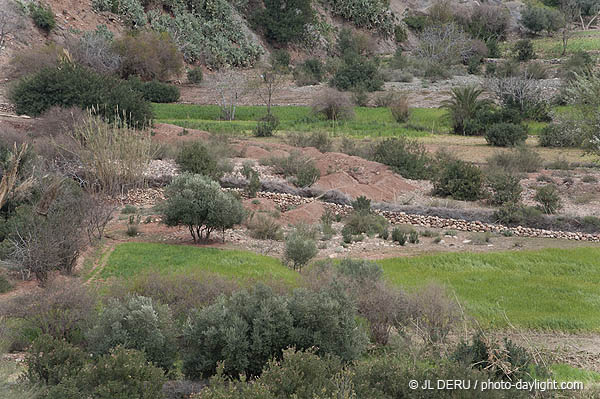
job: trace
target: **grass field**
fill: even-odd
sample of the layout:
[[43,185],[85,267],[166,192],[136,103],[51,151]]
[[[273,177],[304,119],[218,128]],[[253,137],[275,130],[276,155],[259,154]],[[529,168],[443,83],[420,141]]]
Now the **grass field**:
[[[600,50],[600,32],[596,31],[581,31],[574,33],[573,37],[570,38],[567,45],[567,56],[578,51],[596,51]],[[560,57],[562,53],[562,40],[559,34],[552,37],[545,37],[533,40],[534,49],[539,58],[551,58]]]
[[267,281],[274,280],[283,282],[290,285],[294,285],[298,275],[275,258],[259,255],[246,251],[196,247],[192,246],[151,243],[136,243],[132,242],[118,245],[110,255],[105,266],[99,274],[101,278],[118,277],[127,279],[143,273],[152,272],[182,274],[209,273],[237,280],[241,282]]
[[479,254],[460,253],[433,255],[411,258],[394,258],[380,261],[387,279],[394,284],[412,289],[422,286],[430,282],[436,282],[447,286],[454,292],[470,314],[474,316],[486,327],[505,327],[508,323],[505,316],[516,326],[535,329],[571,331],[600,331],[600,291],[598,287],[600,280],[600,248],[582,248],[569,250],[550,249],[537,251],[515,251]]
[[[335,134],[341,134],[358,137],[381,137],[400,136],[419,137],[434,133],[447,133],[449,129],[449,122],[444,118],[445,110],[435,108],[413,108],[411,116],[407,123],[399,124],[395,121],[387,108],[355,107],[355,119],[348,121],[338,121],[334,123],[314,115],[310,107],[304,106],[278,106],[273,108],[273,112],[280,120],[279,130],[285,132],[302,132],[325,131]],[[266,108],[262,106],[239,106],[236,111],[236,121],[219,121],[220,107],[215,105],[153,104],[156,122],[173,124],[181,127],[204,130],[215,133],[227,133],[250,134],[255,127],[258,120],[266,114]]]

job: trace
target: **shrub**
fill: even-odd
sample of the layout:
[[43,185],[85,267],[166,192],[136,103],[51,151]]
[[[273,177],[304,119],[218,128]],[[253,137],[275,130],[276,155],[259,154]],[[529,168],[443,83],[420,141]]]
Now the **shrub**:
[[494,218],[497,223],[510,226],[517,226],[519,225],[524,226],[537,225],[543,215],[539,209],[532,207],[525,207],[525,206],[512,203],[507,203],[495,212],[494,213]]
[[203,175],[211,178],[217,180],[223,176],[223,172],[219,166],[218,162],[215,156],[214,152],[210,151],[205,145],[198,141],[194,141],[193,143],[183,145],[176,157],[176,162],[179,168],[182,172],[186,172]]
[[474,53],[474,49],[472,39],[458,26],[454,23],[449,23],[431,24],[425,28],[419,37],[419,43],[413,52],[416,58],[422,62],[425,76],[437,77],[446,75],[450,66],[461,63]]
[[479,111],[490,106],[490,101],[479,99],[479,97],[483,92],[483,90],[470,86],[465,87],[452,88],[452,98],[444,101],[442,105],[448,110],[448,114],[451,119],[453,131],[458,134],[466,134],[466,126],[467,122],[475,117],[478,111]]
[[272,137],[276,130],[279,124],[279,119],[275,115],[271,114],[267,114],[261,118],[258,122],[255,129],[253,131],[254,137]]
[[409,233],[408,241],[412,244],[418,244],[419,242],[419,237],[417,232],[415,231],[413,231]]
[[128,81],[134,89],[142,93],[143,98],[147,101],[158,103],[170,103],[178,101],[180,97],[180,91],[178,87],[155,80],[147,82],[142,82],[139,78],[131,76]]
[[409,311],[412,318],[419,327],[418,333],[426,343],[434,343],[443,342],[451,331],[455,329],[457,324],[460,319],[461,311],[458,304],[447,296],[446,291],[443,287],[433,284],[429,284],[419,291],[409,296],[408,300]]
[[509,59],[498,63],[495,71],[494,75],[501,78],[514,77],[519,76],[520,72],[520,65],[517,60]]
[[353,22],[355,26],[368,29],[377,30],[381,36],[387,38],[391,36],[395,33],[395,27],[394,23],[395,19],[394,15],[389,9],[387,4],[372,0],[362,2],[355,0],[331,0],[330,3],[332,7],[332,14]]
[[540,133],[539,138],[539,144],[543,147],[578,147],[582,145],[584,134],[578,123],[571,123],[567,121],[559,121],[556,123],[552,123],[544,127]]
[[198,84],[202,82],[203,78],[203,71],[201,67],[195,67],[197,68],[190,69],[187,73],[187,77],[189,82],[194,84]]
[[395,227],[392,231],[392,241],[398,243],[402,246],[404,246],[407,240],[406,234],[402,229]]
[[183,58],[177,47],[170,37],[168,33],[159,33],[151,31],[146,31],[131,35],[124,35],[119,39],[115,40],[114,45],[115,50],[122,58],[120,69],[120,73],[122,78],[126,79],[131,76],[138,76],[143,80],[147,81],[154,80],[166,81],[173,76],[179,75],[183,68]]
[[401,24],[398,24],[394,26],[394,38],[396,42],[396,43],[400,43],[404,42],[409,39],[408,38],[408,33],[405,25]]
[[427,22],[427,17],[424,15],[409,15],[405,17],[404,16],[403,22],[412,30],[417,32],[421,32],[425,27]]
[[526,28],[535,34],[537,34],[545,30],[549,33],[557,31],[561,25],[561,20],[562,16],[558,10],[540,6],[533,5],[529,5],[521,10],[521,21]]
[[506,203],[518,203],[522,189],[519,178],[513,175],[505,173],[500,173],[496,172],[487,177],[488,184],[492,192],[491,203],[497,205],[502,205]]
[[537,171],[542,165],[542,159],[538,153],[525,147],[520,147],[509,151],[498,152],[487,160],[489,168],[492,170],[501,170],[507,173],[513,174],[516,173],[529,173]]
[[[468,17],[467,25],[466,29],[475,37],[488,42],[502,40],[506,37],[510,24],[510,15],[504,7],[487,4],[482,4],[473,8],[472,12]],[[489,56],[495,58],[493,54]]]
[[169,226],[187,226],[195,243],[200,240],[208,241],[213,230],[224,232],[242,221],[244,214],[243,208],[239,200],[230,193],[221,191],[219,184],[205,176],[186,172],[176,177],[165,191],[166,200],[160,207],[163,223]]
[[410,117],[410,113],[411,113],[409,105],[408,98],[403,96],[396,100],[390,106],[390,111],[397,123],[403,123],[407,122]]
[[313,147],[317,149],[322,152],[327,152],[331,151],[333,143],[327,131],[318,131],[310,133],[296,133],[288,134],[287,138],[289,143],[294,146],[299,147]]
[[355,211],[348,216],[345,221],[344,230],[348,231],[353,235],[365,234],[370,235],[383,235],[389,224],[383,216],[373,214],[363,211]]
[[171,314],[167,306],[153,302],[151,298],[140,296],[133,296],[122,301],[110,299],[106,308],[102,311],[96,324],[87,334],[90,349],[97,354],[107,353],[113,348],[120,345],[124,348],[140,350],[145,353],[147,359],[167,371],[172,369],[176,354],[175,332],[173,328]]
[[379,142],[375,147],[371,157],[374,161],[379,162],[388,166],[395,172],[406,178],[413,179],[423,179],[430,176],[430,159],[424,146],[415,140],[411,140],[402,137],[387,139]]
[[32,116],[37,116],[56,105],[63,107],[77,106],[83,109],[95,109],[97,113],[110,120],[118,119],[122,115],[129,124],[142,127],[146,125],[152,118],[152,111],[149,103],[144,100],[141,93],[132,89],[129,85],[117,79],[99,74],[82,67],[66,63],[57,68],[43,69],[33,75],[22,79],[14,86],[9,95],[11,101],[15,106],[15,111],[19,114],[26,114]]
[[42,4],[38,2],[30,2],[29,5],[29,12],[36,26],[41,29],[47,33],[51,32],[56,26],[56,22],[54,14],[50,6]]
[[70,344],[64,340],[54,338],[48,335],[40,335],[33,343],[29,349],[25,361],[27,368],[25,376],[30,383],[41,383],[47,385],[56,385],[67,379],[75,377],[79,373],[86,363],[86,355],[81,349]]
[[490,145],[503,147],[519,145],[524,143],[527,138],[527,131],[525,126],[511,123],[498,123],[487,127],[485,135],[485,139]]
[[292,152],[288,157],[278,158],[272,158],[269,162],[274,168],[276,173],[281,174],[286,177],[292,177],[292,180],[297,187],[308,187],[315,183],[320,178],[320,172],[312,159],[304,157],[298,152]]
[[360,54],[354,53],[350,53],[344,57],[342,65],[336,71],[331,81],[332,86],[340,90],[346,91],[354,89],[361,89],[370,92],[380,90],[383,86],[383,80],[377,62]]
[[282,44],[286,44],[292,42],[300,42],[306,33],[305,26],[314,22],[314,11],[309,0],[291,0],[287,1],[281,0],[268,0],[264,2],[265,8],[257,12],[254,16],[253,21],[256,26],[264,29],[266,37],[269,41]]
[[302,267],[306,265],[309,261],[317,255],[318,251],[314,239],[308,238],[297,232],[292,232],[286,237],[285,244],[284,258],[285,262],[292,265],[294,270],[298,270],[301,271]]
[[246,223],[246,225],[250,232],[250,236],[257,239],[266,240],[274,240],[278,241],[283,238],[280,225],[274,218],[260,213],[252,215]]
[[325,67],[320,59],[316,58],[309,58],[294,68],[294,77],[298,86],[313,85],[318,84],[324,79],[325,71]]
[[2,294],[8,292],[13,289],[13,287],[11,283],[9,281],[4,275],[0,274],[0,294]]
[[116,53],[113,47],[113,35],[105,25],[98,25],[95,31],[91,31],[85,32],[80,38],[71,37],[67,37],[66,43],[66,47],[75,63],[85,66],[99,73],[106,74],[115,74],[120,69],[121,61],[120,55]]
[[55,68],[59,65],[61,58],[64,54],[64,48],[54,43],[50,43],[42,46],[34,46],[24,49],[10,59],[10,77],[13,78],[18,79],[38,73],[41,70],[46,68],[51,69]]
[[547,214],[552,214],[556,212],[561,206],[561,202],[557,187],[552,184],[547,184],[537,189],[534,198],[540,205],[542,211]]
[[524,74],[529,79],[548,79],[548,70],[544,64],[540,62],[530,62],[526,67]]
[[313,102],[312,109],[314,113],[324,115],[329,120],[337,121],[338,120],[354,119],[354,107],[348,95],[333,89],[327,89]]
[[89,397],[123,399],[163,399],[162,387],[166,380],[163,370],[154,366],[146,360],[143,353],[139,351],[117,347],[99,358],[94,365],[75,379],[81,381],[78,385],[82,386],[80,397]]
[[471,201],[479,199],[482,195],[482,186],[483,180],[481,171],[478,167],[463,161],[450,159],[442,162],[436,175],[433,179],[433,191],[435,195],[448,196],[458,200],[466,200]]
[[235,377],[244,372],[251,376],[258,376],[271,358],[281,359],[283,349],[293,346],[301,350],[317,346],[319,354],[331,353],[347,361],[356,358],[364,348],[364,338],[357,326],[354,317],[354,308],[348,297],[341,292],[325,291],[314,293],[304,290],[295,290],[291,297],[277,296],[267,287],[258,285],[251,292],[238,291],[229,298],[221,297],[217,303],[201,310],[191,316],[184,331],[185,352],[183,369],[186,376],[194,378],[202,376],[209,376],[215,373],[218,362],[224,361],[224,373]]
[[485,135],[488,129],[492,126],[498,124],[507,124],[520,125],[522,122],[521,114],[513,109],[505,107],[498,108],[492,107],[482,107],[476,111],[474,117],[471,119],[467,119],[464,124],[464,135]]
[[581,50],[574,53],[568,58],[566,62],[562,63],[560,67],[560,73],[563,78],[569,81],[574,80],[577,75],[585,74],[590,72],[594,64],[594,59],[586,52]]
[[270,59],[272,66],[275,70],[287,70],[289,67],[291,59],[290,55],[288,51],[284,49],[277,49],[272,52]]
[[513,48],[513,53],[515,58],[519,61],[528,61],[532,59],[536,58],[533,46],[532,41],[527,39],[523,39],[516,42]]

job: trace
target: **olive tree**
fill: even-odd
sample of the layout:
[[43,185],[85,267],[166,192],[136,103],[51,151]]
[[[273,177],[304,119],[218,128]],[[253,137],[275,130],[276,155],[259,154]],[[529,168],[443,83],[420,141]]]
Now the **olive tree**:
[[230,193],[223,192],[218,183],[203,175],[184,173],[174,179],[165,192],[166,200],[160,207],[163,223],[169,226],[187,226],[194,241],[208,241],[213,230],[225,231],[242,222],[244,212],[241,202]]

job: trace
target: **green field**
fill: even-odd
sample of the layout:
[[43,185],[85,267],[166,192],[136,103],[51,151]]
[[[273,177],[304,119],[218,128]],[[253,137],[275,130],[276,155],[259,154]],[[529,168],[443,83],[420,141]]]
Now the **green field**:
[[480,254],[460,253],[433,255],[411,258],[394,258],[380,261],[387,279],[397,285],[412,289],[434,282],[448,286],[456,295],[470,314],[476,317],[484,327],[507,327],[506,316],[512,325],[535,329],[573,331],[600,331],[600,255],[600,248],[581,248],[571,250],[550,249],[538,251],[512,251]]
[[[275,106],[272,111],[280,120],[279,130],[285,132],[302,132],[325,131],[335,134],[359,137],[381,137],[400,136],[419,137],[434,133],[448,133],[450,124],[447,119],[442,117],[447,113],[442,109],[434,108],[413,108],[411,116],[407,123],[399,124],[395,122],[388,108],[355,107],[355,116],[354,120],[332,122],[314,115],[310,107],[304,106]],[[220,107],[215,105],[161,104],[153,104],[156,123],[167,123],[187,128],[203,130],[215,133],[251,134],[259,119],[266,114],[266,106],[239,106],[236,111],[236,121],[219,121]]]
[[241,282],[270,281],[281,281],[290,285],[294,285],[298,275],[275,258],[261,255],[246,251],[196,247],[192,246],[149,243],[136,243],[132,242],[118,245],[108,258],[106,265],[100,273],[100,278],[117,277],[128,279],[140,274],[151,272],[181,274],[210,273],[237,280]]
[[[567,45],[567,55],[569,55],[579,51],[596,51],[600,50],[600,32],[596,31],[581,31],[574,33],[573,37],[570,38]],[[559,34],[552,37],[546,37],[533,40],[534,49],[540,58],[549,58],[560,57],[562,53],[562,40]]]

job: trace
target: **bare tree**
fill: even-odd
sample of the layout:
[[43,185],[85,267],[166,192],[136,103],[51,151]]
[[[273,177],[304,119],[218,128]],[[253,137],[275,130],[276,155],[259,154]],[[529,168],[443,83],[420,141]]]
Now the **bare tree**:
[[574,22],[576,17],[581,14],[580,8],[575,0],[562,0],[560,6],[561,15],[560,18],[560,29],[562,41],[563,48],[561,56],[565,56],[568,44],[568,40],[572,37],[574,28]]
[[17,8],[15,3],[11,0],[0,0],[0,51],[2,50],[7,39],[8,35],[13,34],[16,30],[20,28],[22,23],[22,16]]
[[221,119],[231,121],[235,120],[235,114],[238,102],[248,91],[248,84],[245,77],[240,73],[232,70],[228,71],[219,72],[216,77],[216,89],[220,97],[221,111]]
[[284,84],[286,79],[286,72],[281,68],[269,65],[262,68],[259,77],[250,83],[249,87],[256,91],[256,92],[267,107],[267,115],[271,115],[272,97],[273,99],[274,94],[280,90]]
[[448,65],[454,65],[466,59],[473,51],[473,42],[463,30],[453,23],[443,25],[427,27],[420,36],[420,43],[414,51],[416,57],[433,64]]
[[72,36],[67,39],[66,46],[75,61],[83,65],[87,66],[100,73],[114,73],[118,71],[121,66],[122,61],[122,57],[114,51],[110,37],[99,32],[88,32],[79,38]]
[[488,79],[486,83],[487,89],[494,94],[503,105],[516,107],[523,112],[529,107],[539,104],[545,101],[542,92],[542,86],[535,80],[522,77],[507,77],[505,78],[496,78]]

